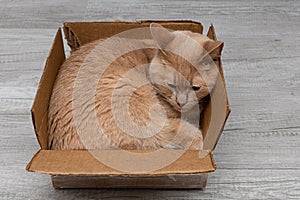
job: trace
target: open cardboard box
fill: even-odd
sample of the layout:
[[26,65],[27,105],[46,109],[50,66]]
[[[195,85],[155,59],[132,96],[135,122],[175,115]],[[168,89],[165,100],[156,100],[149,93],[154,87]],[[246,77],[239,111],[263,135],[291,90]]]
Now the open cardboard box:
[[[216,167],[212,154],[230,112],[221,62],[219,59],[219,66],[220,75],[218,79],[214,90],[209,100],[208,104],[201,117],[201,126],[204,138],[204,150],[201,152],[193,150],[185,151],[181,157],[169,165],[155,171],[144,173],[131,173],[119,171],[111,168],[105,165],[92,156],[90,152],[86,150],[49,150],[47,145],[48,133],[47,127],[48,117],[48,107],[53,85],[60,67],[66,59],[61,29],[59,28],[57,32],[49,54],[46,63],[38,88],[31,111],[34,128],[37,138],[41,148],[33,157],[27,166],[27,171],[49,174],[52,176],[52,182],[54,187],[59,188],[146,188],[203,188],[206,184],[208,173],[215,171]],[[106,38],[126,30],[143,27],[148,27],[152,21],[141,21],[137,22],[65,22],[63,28],[66,40],[72,51],[87,43],[100,38]],[[190,21],[155,21],[170,29],[177,30],[190,30],[194,32],[202,33],[203,29],[201,23]],[[213,27],[211,24],[207,35],[216,41],[216,35]],[[119,150],[101,150],[107,153],[116,155],[114,151]],[[145,161],[151,164],[151,160]]]

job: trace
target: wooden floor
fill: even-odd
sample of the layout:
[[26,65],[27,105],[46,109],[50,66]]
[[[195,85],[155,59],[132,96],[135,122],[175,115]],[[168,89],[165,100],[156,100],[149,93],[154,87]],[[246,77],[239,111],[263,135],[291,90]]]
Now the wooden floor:
[[[250,0],[246,1],[232,0],[171,1],[159,1],[134,0],[123,3],[116,0],[63,1],[24,1],[0,0],[0,164],[0,199],[84,199],[113,198],[128,199],[132,198],[167,199],[171,198],[190,199],[300,199],[300,47],[300,0],[283,1],[279,0]],[[219,143],[214,153],[218,168],[216,172],[210,175],[207,187],[203,190],[85,190],[56,190],[52,188],[49,176],[25,172],[25,166],[32,156],[39,148],[31,123],[30,110],[45,60],[55,33],[62,21],[103,21],[122,20],[133,21],[142,19],[189,19],[201,21],[207,29],[211,21],[214,25],[219,39],[225,42],[223,65],[225,73],[232,112]]]

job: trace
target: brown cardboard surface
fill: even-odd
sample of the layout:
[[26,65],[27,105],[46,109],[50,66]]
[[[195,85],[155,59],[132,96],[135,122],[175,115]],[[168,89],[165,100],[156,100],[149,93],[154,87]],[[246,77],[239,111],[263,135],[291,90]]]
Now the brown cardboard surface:
[[[138,22],[64,22],[64,32],[66,36],[68,43],[72,50],[76,50],[79,46],[101,38],[106,38],[124,31],[136,28],[149,27],[150,23],[154,21],[140,21]],[[156,21],[154,22],[162,24],[165,27],[174,30],[189,30],[195,32],[202,33],[203,29],[201,23],[188,20],[189,21]]]
[[[26,168],[28,171],[35,172],[57,175],[129,175],[134,173],[129,173],[118,171],[114,169],[108,167],[96,159],[89,151],[83,150],[40,150],[32,159]],[[184,174],[205,173],[215,171],[216,168],[213,159],[212,155],[209,153],[204,157],[200,159],[199,156],[199,151],[193,150],[188,150],[177,160],[171,164],[159,170],[147,173],[138,173],[133,175],[149,175]],[[120,150],[102,150],[108,155]],[[143,152],[141,151],[134,151],[137,152]]]
[[61,29],[58,29],[53,43],[49,54],[47,58],[46,63],[37,91],[32,107],[31,111],[34,128],[39,144],[42,149],[47,149],[48,131],[47,132],[48,114],[48,105],[51,95],[53,86],[58,70],[62,64],[65,60],[65,56],[63,44],[62,37]]
[[[219,58],[218,66],[220,74],[220,76],[217,81],[213,92],[205,110],[203,111],[201,124],[202,132],[204,136],[204,149],[213,151],[214,150],[219,139],[222,133],[224,126],[229,115],[231,110],[230,109],[227,93],[225,81],[224,74],[222,66],[221,58]],[[207,36],[212,39],[216,41],[217,39],[215,31],[212,23],[208,31]],[[212,106],[214,106],[214,111],[218,110],[218,113],[213,115],[212,112]],[[212,122],[212,117],[214,119]],[[225,105],[225,107],[222,106]]]
[[[212,134],[213,139],[207,139],[207,141],[209,140],[213,142],[210,144],[206,143],[207,146],[206,149],[210,149],[213,151],[215,148],[221,135],[227,120],[230,114],[231,110],[227,93],[227,91],[225,79],[222,65],[221,58],[219,58],[219,69],[221,80],[218,80],[217,84],[213,95],[215,95],[218,97],[215,99],[219,99],[225,101],[226,107],[222,109],[225,109],[225,114],[223,111],[223,115],[221,115],[219,116],[223,122],[221,127],[219,128],[219,132],[216,132],[213,136]],[[211,38],[212,39],[217,40],[216,34],[214,29],[213,25],[211,25],[208,31],[207,36]],[[212,103],[213,102],[209,102],[210,105],[207,107],[210,108]],[[220,83],[223,85],[221,86],[220,87]],[[219,104],[215,102],[214,104]],[[211,113],[208,115],[211,116]],[[221,82],[219,81],[222,81],[222,84]],[[207,131],[204,132],[207,133]],[[218,108],[221,109],[223,108]]]

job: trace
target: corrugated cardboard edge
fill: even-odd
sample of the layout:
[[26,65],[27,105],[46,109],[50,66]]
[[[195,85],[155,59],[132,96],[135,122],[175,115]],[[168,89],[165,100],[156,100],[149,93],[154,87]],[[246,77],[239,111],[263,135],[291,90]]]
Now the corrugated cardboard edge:
[[[85,150],[39,150],[34,156],[25,169],[28,171],[54,175],[77,175],[89,176],[102,175],[141,176],[153,176],[157,175],[180,174],[190,174],[207,173],[215,171],[216,167],[213,157],[211,153],[209,153],[204,157],[200,159],[199,156],[199,151],[193,150],[188,150],[179,158],[169,165],[161,169],[152,172],[142,173],[131,173],[119,171],[111,168],[102,163],[95,158],[89,151]],[[119,151],[117,150],[102,150],[108,155],[112,154],[111,151]],[[137,151],[140,152],[148,152],[146,151]]]
[[42,74],[35,97],[31,110],[32,120],[37,139],[41,148],[43,149],[47,149],[47,143],[48,133],[47,129],[48,113],[48,105],[51,95],[53,86],[58,70],[62,64],[65,60],[65,55],[62,37],[62,33],[60,27],[56,33],[55,38],[53,43],[49,54],[47,58],[43,73]]
[[81,46],[79,40],[78,42],[78,38],[72,29],[72,28],[69,27],[64,25],[63,29],[65,36],[65,38],[67,41],[68,46],[70,47],[72,51],[77,49]]
[[[201,23],[195,21],[189,20],[176,20],[171,21],[151,20],[142,20],[144,21],[130,22],[119,21],[111,22],[64,22],[64,27],[63,29],[65,34],[65,38],[72,51],[78,49],[80,46],[98,39],[99,39],[100,34],[102,38],[106,38],[119,33],[130,29],[137,28],[146,27],[150,25],[150,23],[154,22],[162,24],[164,27],[175,30],[190,30],[194,32],[203,33],[203,27]],[[100,25],[103,27],[99,28],[99,26]],[[103,29],[106,32],[102,32]],[[89,27],[89,29],[86,28]]]

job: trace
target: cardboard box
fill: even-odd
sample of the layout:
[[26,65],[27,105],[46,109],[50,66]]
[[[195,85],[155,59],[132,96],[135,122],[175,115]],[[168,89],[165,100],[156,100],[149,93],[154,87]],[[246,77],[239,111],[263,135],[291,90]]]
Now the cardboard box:
[[[214,172],[216,168],[212,153],[217,143],[230,111],[221,62],[219,59],[219,66],[220,76],[217,81],[214,91],[210,98],[207,106],[202,115],[201,126],[204,138],[204,150],[200,152],[191,150],[185,151],[181,157],[169,165],[155,171],[144,173],[131,173],[119,171],[111,168],[103,164],[93,157],[89,151],[83,150],[48,150],[47,145],[48,134],[47,127],[48,107],[53,85],[60,67],[66,59],[61,29],[60,27],[57,32],[49,54],[46,63],[38,88],[31,111],[33,124],[37,139],[41,148],[33,157],[27,166],[27,171],[34,172],[43,173],[52,175],[52,183],[55,188],[203,188],[206,184],[208,173]],[[142,27],[148,27],[152,21],[141,21],[137,22],[65,22],[63,28],[66,40],[72,51],[87,43],[100,38],[106,38],[126,30]],[[170,29],[177,30],[190,30],[194,32],[202,33],[203,29],[201,23],[190,21],[155,21]],[[208,31],[208,36],[216,41],[216,36],[212,24]],[[111,154],[117,156],[115,150],[103,150],[102,153]],[[151,160],[145,161],[151,163]]]

